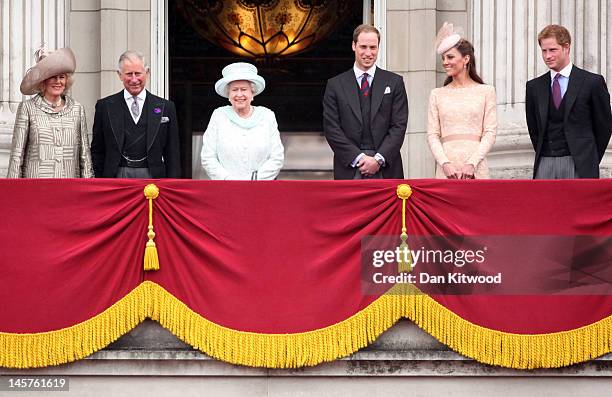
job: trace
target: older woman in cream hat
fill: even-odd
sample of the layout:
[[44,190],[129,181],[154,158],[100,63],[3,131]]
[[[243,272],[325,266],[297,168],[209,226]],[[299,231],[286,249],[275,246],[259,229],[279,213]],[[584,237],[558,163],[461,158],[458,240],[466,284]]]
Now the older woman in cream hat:
[[218,94],[229,99],[230,105],[218,108],[214,111],[204,135],[201,156],[202,166],[210,179],[221,180],[271,180],[277,178],[284,161],[284,151],[274,113],[265,107],[251,105],[253,98],[265,89],[265,80],[257,74],[257,68],[253,65],[241,62],[228,65],[222,71],[223,77],[215,83],[215,89]]
[[23,95],[35,95],[20,104],[17,111],[10,156],[8,174],[8,178],[76,178],[93,176],[84,107],[65,94],[72,84],[72,75],[77,67],[72,49],[63,48],[48,54],[42,49],[36,52],[37,64],[28,70],[22,81],[20,88]]

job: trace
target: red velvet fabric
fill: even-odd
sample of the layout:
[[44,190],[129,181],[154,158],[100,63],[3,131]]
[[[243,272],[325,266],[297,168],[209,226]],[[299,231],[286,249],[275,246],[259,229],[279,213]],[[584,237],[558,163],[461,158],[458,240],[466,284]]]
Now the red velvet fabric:
[[0,180],[0,206],[2,213],[0,220],[0,332],[31,333],[50,331],[74,325],[95,316],[123,297],[144,280],[142,260],[145,242],[143,235],[147,222],[141,183],[122,181],[105,182],[94,180],[23,180]]
[[[1,180],[0,261],[0,332],[32,333],[52,330],[80,323],[112,305],[145,279],[157,283],[206,319],[232,329],[262,333],[291,333],[308,331],[338,323],[369,305],[377,296],[363,296],[360,283],[360,243],[363,236],[399,234],[401,227],[401,202],[394,193],[399,183],[409,183],[414,191],[408,203],[408,232],[421,235],[612,235],[612,182],[607,180],[545,181],[454,181],[420,180],[227,182],[172,180],[148,181],[120,180]],[[590,324],[612,315],[612,296],[440,296],[433,298],[465,319],[491,329],[526,334],[556,332]],[[154,223],[161,270],[144,274],[142,262],[145,244],[148,207],[142,192],[147,183],[156,182],[161,192],[154,204]]]

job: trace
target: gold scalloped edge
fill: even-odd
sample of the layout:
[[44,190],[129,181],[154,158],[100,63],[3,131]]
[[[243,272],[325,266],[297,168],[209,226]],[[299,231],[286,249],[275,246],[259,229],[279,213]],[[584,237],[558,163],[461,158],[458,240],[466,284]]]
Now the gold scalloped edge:
[[347,356],[368,345],[402,317],[407,317],[428,333],[457,352],[483,363],[518,369],[555,368],[590,360],[612,351],[612,316],[580,328],[561,332],[531,335],[508,333],[482,327],[463,319],[430,297],[419,293],[415,288],[398,286],[349,318],[327,327],[302,333],[272,334],[238,331],[213,323],[195,312],[159,285],[150,281],[145,281],[130,293],[100,314],[79,324],[61,330],[31,334],[0,333],[0,367],[29,368],[62,364],[83,358],[105,347],[132,329],[147,317],[157,321],[180,339],[212,357],[231,363],[255,367],[280,368],[295,368],[315,365]]
[[52,331],[36,333],[6,333],[0,332],[0,367],[19,368],[31,368],[58,365],[82,359],[103,348],[131,330],[146,318],[149,311],[150,301],[150,287],[142,283],[131,291],[127,295],[99,314],[87,320],[72,326]]
[[152,317],[177,337],[197,349],[213,357],[229,363],[255,367],[282,368],[295,368],[315,365],[347,356],[366,346],[372,342],[383,332],[392,326],[402,315],[401,300],[392,295],[384,295],[362,310],[345,320],[324,328],[300,333],[284,334],[271,334],[239,331],[224,327],[209,321],[193,311],[182,302],[158,285],[154,285],[153,289],[159,309]]
[[480,326],[462,318],[427,295],[412,295],[407,298],[406,317],[415,322],[420,328],[457,352],[482,363],[516,369],[555,368],[562,367],[594,359],[612,351],[612,315],[589,325],[570,330],[551,333],[535,334],[521,334],[504,332]]

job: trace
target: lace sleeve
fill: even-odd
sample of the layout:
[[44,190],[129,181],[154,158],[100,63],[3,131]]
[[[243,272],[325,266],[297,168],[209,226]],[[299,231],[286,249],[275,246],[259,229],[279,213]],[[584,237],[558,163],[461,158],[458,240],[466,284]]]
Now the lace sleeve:
[[494,86],[489,88],[486,93],[482,128],[483,128],[482,136],[478,148],[466,162],[475,166],[476,167],[484,159],[494,144],[496,137],[497,124],[496,107],[496,95]]
[[429,101],[427,133],[427,138],[430,149],[437,163],[441,166],[445,163],[450,162],[445,153],[441,141],[441,131],[438,107],[436,94],[433,89],[430,94]]

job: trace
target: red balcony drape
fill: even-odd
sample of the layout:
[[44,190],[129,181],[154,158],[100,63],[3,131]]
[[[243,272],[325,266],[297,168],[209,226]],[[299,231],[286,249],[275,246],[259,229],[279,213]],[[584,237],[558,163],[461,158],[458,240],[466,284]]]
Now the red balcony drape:
[[[612,180],[543,181],[445,181],[429,180],[228,182],[171,180],[0,180],[0,312],[0,367],[37,367],[77,360],[109,344],[149,316],[179,337],[207,354],[230,362],[253,366],[290,367],[310,365],[347,355],[368,344],[401,317],[407,317],[452,348],[479,361],[516,368],[557,367],[594,358],[612,350],[612,295],[419,295],[365,295],[361,282],[361,240],[365,236],[398,235],[401,229],[401,202],[395,194],[397,184],[408,183],[414,192],[408,201],[407,228],[411,234],[426,236],[505,235],[612,236]],[[149,273],[142,269],[149,209],[142,190],[147,183],[156,183],[161,193],[154,203],[153,219],[160,270]]]

